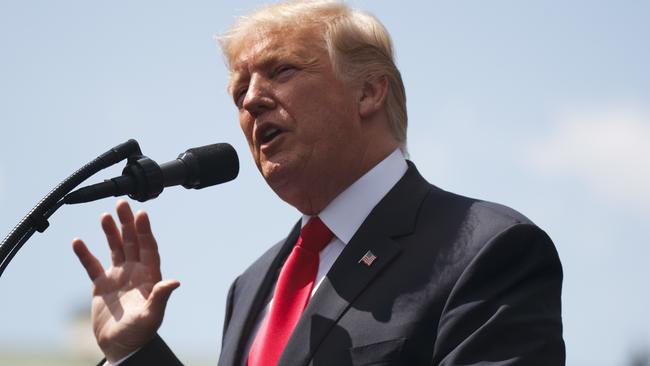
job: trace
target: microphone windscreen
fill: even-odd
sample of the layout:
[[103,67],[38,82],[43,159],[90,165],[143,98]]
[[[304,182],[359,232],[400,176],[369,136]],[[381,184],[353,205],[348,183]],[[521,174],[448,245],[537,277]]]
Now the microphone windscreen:
[[194,161],[192,165],[198,168],[197,177],[199,183],[192,188],[198,189],[230,181],[237,177],[239,170],[239,162],[237,154],[233,147],[229,144],[225,143],[217,143],[209,145],[188,149],[186,153],[191,156]]

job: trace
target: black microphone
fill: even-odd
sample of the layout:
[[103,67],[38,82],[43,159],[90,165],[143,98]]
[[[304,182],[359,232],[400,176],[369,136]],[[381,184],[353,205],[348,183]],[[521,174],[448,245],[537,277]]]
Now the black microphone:
[[186,188],[200,189],[232,180],[239,174],[239,163],[237,154],[233,147],[225,142],[200,147],[192,148],[179,155],[177,159],[160,165],[145,156],[137,155],[130,158],[121,175],[103,182],[82,188],[68,194],[64,199],[65,204],[71,204],[88,202],[112,196],[116,197],[127,194],[132,198],[142,202],[156,197],[162,192],[163,188],[176,185],[182,185]]

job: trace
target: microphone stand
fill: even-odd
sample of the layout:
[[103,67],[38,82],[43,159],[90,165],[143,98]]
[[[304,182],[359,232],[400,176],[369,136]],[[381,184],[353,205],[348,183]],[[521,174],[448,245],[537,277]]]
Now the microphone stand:
[[64,197],[77,186],[90,177],[100,171],[128,158],[141,157],[142,153],[136,140],[131,139],[116,146],[83,166],[59,184],[42,199],[11,231],[0,244],[0,277],[8,264],[18,251],[33,234],[37,231],[42,233],[49,227],[48,218],[64,204]]

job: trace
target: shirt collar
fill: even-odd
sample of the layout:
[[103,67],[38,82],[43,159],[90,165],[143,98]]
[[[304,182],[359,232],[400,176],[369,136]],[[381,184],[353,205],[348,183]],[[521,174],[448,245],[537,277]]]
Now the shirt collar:
[[[403,176],[408,167],[401,151],[397,149],[387,157],[362,176],[334,199],[318,215],[339,240],[347,244],[373,209],[390,190]],[[304,226],[311,217],[303,214],[302,225]]]

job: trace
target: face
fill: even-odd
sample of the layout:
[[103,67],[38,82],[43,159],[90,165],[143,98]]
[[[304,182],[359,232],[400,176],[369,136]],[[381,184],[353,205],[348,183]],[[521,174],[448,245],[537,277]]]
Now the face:
[[267,33],[263,35],[253,35],[243,41],[242,51],[233,60],[230,90],[239,112],[240,124],[258,168],[269,185],[282,198],[305,213],[318,213],[324,203],[340,192],[339,185],[348,186],[351,173],[364,150],[358,107],[360,91],[343,83],[335,77],[327,52],[315,46],[316,42],[308,36]]

